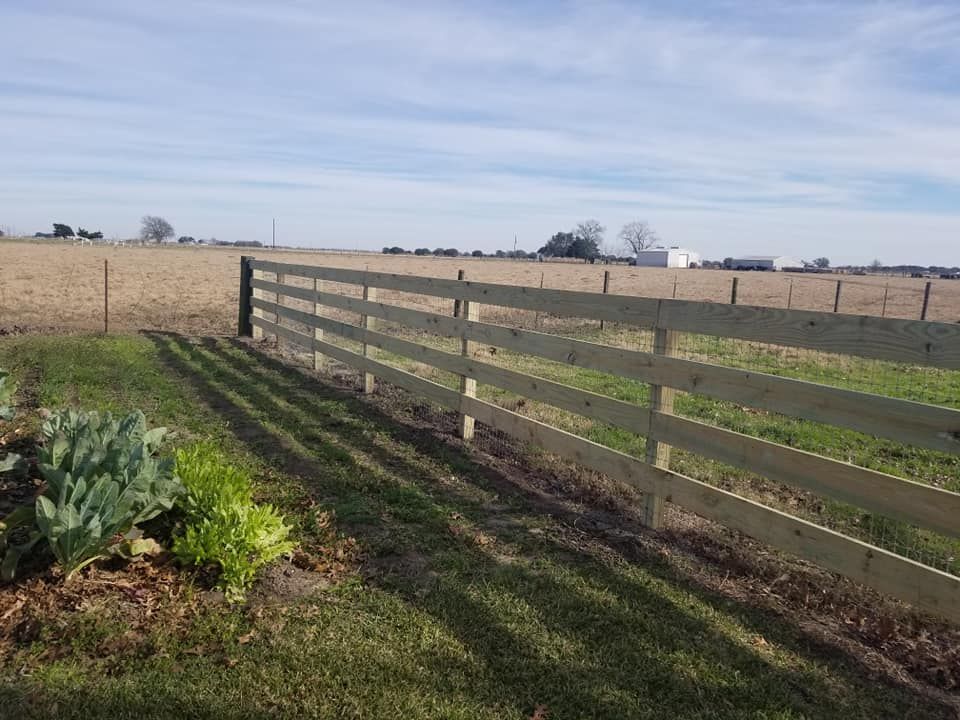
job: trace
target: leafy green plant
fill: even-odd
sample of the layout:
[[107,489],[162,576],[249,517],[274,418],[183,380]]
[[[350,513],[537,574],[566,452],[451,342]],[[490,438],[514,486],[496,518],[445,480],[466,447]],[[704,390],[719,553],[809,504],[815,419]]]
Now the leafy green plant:
[[17,385],[8,372],[0,367],[0,420],[7,421],[12,420],[15,414],[15,409],[13,405],[13,397],[16,391]]
[[59,486],[66,474],[87,479],[88,488],[92,486],[91,479],[106,475],[119,484],[117,505],[125,515],[131,518],[130,526],[143,522],[171,509],[176,498],[183,493],[183,483],[173,474],[174,462],[171,458],[160,459],[156,456],[167,434],[166,428],[147,429],[145,414],[138,410],[119,420],[114,420],[110,413],[85,412],[65,410],[51,416],[43,425],[42,431],[46,442],[38,454],[38,467],[49,486]]
[[[0,421],[11,421],[15,415],[15,409],[13,403],[13,397],[16,391],[17,385],[8,372],[0,367]],[[22,468],[24,463],[21,457],[14,453],[9,453],[0,460],[0,473]]]
[[221,572],[219,585],[230,602],[241,602],[260,569],[296,546],[288,538],[291,529],[273,506],[253,503],[250,476],[239,468],[229,465],[216,447],[208,443],[201,443],[190,448],[178,451],[176,469],[186,488],[186,494],[178,501],[186,516],[186,525],[183,533],[174,539],[173,551],[182,562],[197,565],[218,564]]
[[16,470],[20,470],[26,467],[26,463],[21,456],[15,453],[8,453],[4,458],[0,459],[0,473]]
[[189,447],[177,450],[175,454],[177,473],[184,485],[186,492],[179,502],[188,518],[202,516],[211,508],[221,505],[253,505],[252,487],[248,473],[234,466],[227,464],[226,458],[214,444],[209,442],[199,442]]
[[38,454],[38,468],[46,484],[35,504],[18,507],[0,523],[0,551],[6,547],[11,533],[18,528],[29,528],[26,542],[8,547],[0,571],[4,580],[13,578],[19,559],[42,539],[46,539],[54,556],[63,565],[67,580],[78,570],[108,553],[111,547],[122,542],[134,526],[172,508],[175,500],[183,491],[182,483],[173,473],[173,460],[154,457],[167,433],[164,428],[148,430],[143,412],[136,411],[117,421],[109,414],[66,410],[53,414],[43,425],[44,444]]
[[108,547],[117,542],[128,519],[118,506],[119,485],[106,474],[96,478],[89,487],[83,476],[75,479],[66,473],[56,502],[43,495],[36,499],[36,522],[40,535],[46,538],[53,553],[62,566],[68,579],[76,572],[97,559],[106,555]]

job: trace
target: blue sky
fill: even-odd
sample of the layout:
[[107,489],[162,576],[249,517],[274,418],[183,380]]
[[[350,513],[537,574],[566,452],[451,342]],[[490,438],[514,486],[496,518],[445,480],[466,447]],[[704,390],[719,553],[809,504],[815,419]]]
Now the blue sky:
[[109,236],[134,236],[144,213],[165,215],[181,234],[237,240],[268,239],[274,215],[281,242],[319,247],[454,246],[464,250],[521,247],[536,249],[554,232],[591,217],[605,224],[611,251],[620,226],[633,219],[648,220],[668,244],[690,246],[713,258],[750,252],[829,257],[840,262],[960,263],[960,3],[752,1],[657,3],[453,3],[185,2],[0,0],[0,226],[30,235],[55,221],[101,229]]

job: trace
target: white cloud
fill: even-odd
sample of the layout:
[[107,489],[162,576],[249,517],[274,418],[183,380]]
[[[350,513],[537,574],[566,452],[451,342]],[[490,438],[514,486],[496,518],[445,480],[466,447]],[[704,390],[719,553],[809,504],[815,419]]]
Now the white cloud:
[[[318,225],[346,244],[378,247],[385,235],[436,244],[495,249],[516,231],[528,248],[582,217],[599,217],[614,235],[619,224],[638,216],[652,221],[670,242],[697,246],[711,257],[759,249],[795,252],[797,244],[840,262],[872,259],[954,263],[960,201],[960,112],[960,10],[948,5],[849,3],[716,4],[693,15],[670,14],[660,6],[590,2],[541,7],[542,16],[523,6],[402,4],[186,3],[176,0],[160,6],[111,2],[41,6],[26,2],[0,10],[8,69],[0,83],[0,150],[6,169],[0,180],[0,222],[33,231],[57,219],[102,226],[110,234],[133,235],[140,214],[162,212],[190,235],[261,239],[273,214],[281,217],[286,241],[314,242]],[[71,42],[37,43],[39,37],[71,38]]]

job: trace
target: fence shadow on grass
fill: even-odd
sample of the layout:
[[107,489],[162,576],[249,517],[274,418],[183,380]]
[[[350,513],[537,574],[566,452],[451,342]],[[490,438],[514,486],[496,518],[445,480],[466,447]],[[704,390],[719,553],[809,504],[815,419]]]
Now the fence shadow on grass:
[[[231,431],[254,453],[298,484],[297,490],[336,510],[343,531],[356,537],[370,551],[368,581],[439,620],[483,669],[471,676],[467,693],[482,705],[502,708],[513,716],[528,716],[539,702],[556,709],[556,717],[630,717],[642,714],[663,715],[773,716],[783,713],[815,717],[897,715],[919,707],[934,715],[944,710],[932,699],[904,688],[874,688],[854,657],[836,657],[836,648],[818,647],[812,639],[770,613],[734,603],[700,585],[653,549],[633,548],[628,558],[606,535],[577,528],[577,510],[526,485],[521,471],[515,477],[478,462],[468,451],[438,438],[435,430],[403,422],[353,393],[289,366],[245,342],[220,339],[193,340],[171,334],[148,333],[166,367],[230,424]],[[440,696],[450,692],[449,657],[421,659],[421,671],[407,679]],[[803,659],[793,665],[827,665],[834,680],[825,681],[825,673],[785,668],[763,650],[750,647],[743,636],[752,634]],[[410,669],[394,668],[399,678]]]

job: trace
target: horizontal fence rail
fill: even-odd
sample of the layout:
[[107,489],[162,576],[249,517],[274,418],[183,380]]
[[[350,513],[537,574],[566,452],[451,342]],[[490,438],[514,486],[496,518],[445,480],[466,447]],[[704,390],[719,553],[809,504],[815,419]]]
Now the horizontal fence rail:
[[[944,324],[607,295],[248,260],[245,266],[253,273],[241,297],[241,324],[352,366],[371,379],[376,376],[470,419],[469,429],[474,419],[578,464],[634,486],[650,498],[663,499],[938,615],[960,622],[960,578],[669,469],[670,446],[948,537],[960,537],[960,494],[673,414],[673,399],[646,407],[477,360],[469,351],[472,342],[737,404],[844,428],[935,451],[960,455],[960,410],[670,356],[672,332],[727,337],[949,369],[960,368],[960,328]],[[466,306],[483,304],[622,323],[657,331],[668,341],[648,353],[479,321],[475,306],[461,318],[378,302],[373,288],[454,299]],[[475,382],[490,386],[640,435],[668,451],[640,459],[474,397]],[[369,317],[463,341],[463,352],[455,354],[374,329]],[[461,392],[374,359],[374,351],[389,352],[462,377]],[[321,306],[359,314],[367,319],[356,325],[316,314]],[[366,300],[320,289],[328,282],[363,286]],[[329,341],[328,334],[363,344],[361,354]],[[283,297],[313,303],[313,313],[283,305]],[[313,289],[285,284],[290,276],[314,279]],[[285,325],[284,321],[309,328],[306,333]],[[282,281],[262,279],[266,271]]]
[[423,311],[370,302],[333,293],[320,292],[254,279],[251,287],[349,311],[366,314],[414,328],[453,337],[461,337],[559,362],[692,392],[818,422],[828,423],[937,450],[960,454],[960,411],[910,401],[830,387],[804,381],[619,348],[532,331],[464,320]]
[[693,333],[743,339],[877,359],[922,364],[951,369],[960,369],[960,325],[819,312],[660,299],[514,286],[334,268],[284,264],[254,260],[251,267],[255,270],[401,291],[551,313],[564,316],[620,322],[646,328],[658,327]]

